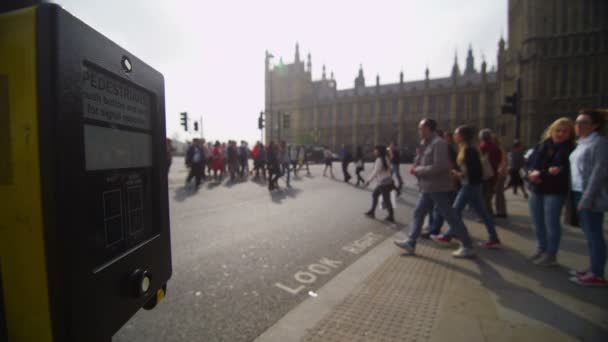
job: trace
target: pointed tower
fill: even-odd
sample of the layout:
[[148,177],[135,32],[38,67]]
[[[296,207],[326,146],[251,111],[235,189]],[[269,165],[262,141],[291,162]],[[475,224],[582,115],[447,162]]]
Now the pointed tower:
[[308,53],[307,58],[307,71],[310,73],[312,73],[312,66],[311,59],[311,55],[312,54]]
[[355,80],[355,88],[364,88],[365,86],[365,80],[362,65],[360,65],[360,67],[358,75],[356,79]]
[[487,81],[487,64],[485,60],[485,56],[482,55],[482,62],[481,69],[482,79],[482,83],[484,83],[484,85]]
[[326,67],[324,64],[322,67],[322,79],[325,80],[326,78]]
[[295,58],[294,60],[296,64],[299,63],[300,63],[300,56],[299,47],[299,43],[296,43],[295,52]]
[[474,64],[474,59],[473,54],[472,47],[470,44],[466,60],[466,67],[464,73],[464,75],[468,75],[473,74],[477,72],[475,69]]
[[457,51],[455,51],[454,62],[452,69],[451,76],[452,78],[456,78],[460,76],[460,71],[458,63],[458,60]]
[[380,87],[380,79],[379,74],[377,74],[376,79],[376,93],[379,93]]
[[425,70],[425,88],[429,88],[430,83],[430,79],[429,78],[430,72],[428,66],[428,64]]

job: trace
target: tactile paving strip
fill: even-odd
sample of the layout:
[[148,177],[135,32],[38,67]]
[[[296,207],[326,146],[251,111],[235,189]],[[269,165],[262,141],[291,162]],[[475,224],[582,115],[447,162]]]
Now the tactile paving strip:
[[396,255],[390,258],[377,270],[365,280],[364,285],[350,295],[312,329],[301,341],[345,342],[366,341],[383,342],[428,341],[437,316],[441,297],[448,283],[451,271],[445,266],[451,256],[448,250],[434,248],[418,244],[416,251],[418,255],[413,257]]

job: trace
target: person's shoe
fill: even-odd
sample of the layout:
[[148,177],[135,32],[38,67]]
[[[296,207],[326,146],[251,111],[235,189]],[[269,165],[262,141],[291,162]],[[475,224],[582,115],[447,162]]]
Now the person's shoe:
[[475,257],[475,251],[471,248],[469,248],[462,246],[460,248],[452,253],[452,256],[456,258],[471,258]]
[[528,258],[529,261],[534,262],[543,257],[544,253],[544,251],[538,250],[533,255]]
[[583,277],[589,274],[590,272],[590,270],[583,270],[579,271],[575,270],[571,269],[573,270],[569,270],[568,274],[572,277]]
[[573,277],[569,278],[570,281],[582,286],[591,287],[608,287],[608,283],[605,279],[598,276],[590,272],[586,275],[581,277]]
[[370,211],[366,212],[365,211],[364,215],[370,218],[374,219],[375,217],[375,216],[374,212]]
[[497,218],[507,218],[507,215],[505,214],[495,214],[494,217]]
[[536,265],[548,267],[557,265],[556,257],[551,255],[545,254],[543,258],[542,258],[536,262]]
[[394,217],[390,215],[386,217],[385,216],[384,221],[386,221],[391,223],[395,223]]
[[445,246],[449,246],[452,244],[451,239],[451,238],[444,235],[444,234],[441,234],[437,235],[431,235],[430,238],[434,241],[440,245]]
[[410,254],[414,254],[415,252],[415,245],[412,240],[408,239],[407,239],[399,241],[400,240],[394,240],[394,244],[399,247],[403,249]]
[[498,249],[502,246],[501,245],[500,241],[496,240],[487,240],[489,241],[484,241],[479,243],[480,246],[490,249]]

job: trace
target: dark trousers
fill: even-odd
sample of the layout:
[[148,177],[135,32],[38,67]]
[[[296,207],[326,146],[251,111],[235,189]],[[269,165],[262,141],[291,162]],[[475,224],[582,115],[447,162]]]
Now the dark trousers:
[[348,161],[344,161],[346,162],[342,162],[342,168],[344,176],[344,181],[347,182],[350,180],[351,176],[348,171],[348,166],[350,162]]
[[205,166],[201,163],[193,163],[192,165],[191,163],[190,171],[186,180],[186,183],[189,183],[192,178],[195,178],[195,183],[197,188],[201,183],[201,179],[203,172],[203,166]]
[[390,197],[390,191],[394,189],[394,184],[390,183],[392,184],[387,184],[379,185],[375,188],[372,194],[372,207],[370,211],[374,213],[377,206],[379,196],[382,195],[384,204],[388,211],[389,217],[393,218],[393,208]]
[[268,181],[269,189],[270,190],[271,190],[278,186],[278,180],[280,176],[281,171],[280,173],[279,165],[274,166],[268,167],[268,175],[269,183]]
[[356,170],[357,181],[357,185],[359,185],[361,183],[365,184],[365,181],[361,175],[361,173],[364,169],[361,167],[357,167]]

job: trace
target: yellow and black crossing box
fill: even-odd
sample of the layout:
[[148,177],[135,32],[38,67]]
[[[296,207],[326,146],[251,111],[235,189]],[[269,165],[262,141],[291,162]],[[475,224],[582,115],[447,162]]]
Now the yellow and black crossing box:
[[161,74],[57,5],[46,3],[0,13],[0,340],[19,341],[108,341],[117,330],[142,307],[151,309],[164,296],[171,273],[171,260],[165,146],[164,80]]

